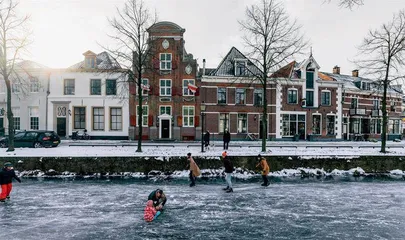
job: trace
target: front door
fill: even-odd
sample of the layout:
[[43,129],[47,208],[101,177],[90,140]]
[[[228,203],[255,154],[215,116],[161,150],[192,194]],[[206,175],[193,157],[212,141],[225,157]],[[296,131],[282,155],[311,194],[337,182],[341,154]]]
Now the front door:
[[161,138],[170,138],[170,120],[164,119],[162,119],[161,122]]
[[57,134],[61,137],[66,137],[66,118],[57,118]]

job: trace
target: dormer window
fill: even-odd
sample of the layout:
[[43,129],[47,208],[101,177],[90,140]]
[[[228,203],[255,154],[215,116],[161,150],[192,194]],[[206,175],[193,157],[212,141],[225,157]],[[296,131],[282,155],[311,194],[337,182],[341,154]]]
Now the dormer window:
[[364,90],[370,90],[371,88],[370,87],[370,83],[368,82],[361,82],[361,89]]
[[235,76],[245,76],[247,72],[246,71],[247,60],[243,59],[235,59]]
[[94,52],[90,51],[88,51],[82,54],[85,56],[84,64],[84,68],[88,69],[92,69],[96,68],[96,56],[97,56]]

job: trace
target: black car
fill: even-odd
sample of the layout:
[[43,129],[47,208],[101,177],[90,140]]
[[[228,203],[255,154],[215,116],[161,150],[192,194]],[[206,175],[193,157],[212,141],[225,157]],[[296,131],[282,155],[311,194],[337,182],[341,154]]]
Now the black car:
[[[37,130],[31,130],[29,131],[21,131],[15,134],[14,139],[14,147],[18,148],[19,147],[32,147],[36,148],[45,147],[55,147],[59,145],[60,143],[60,139],[58,135],[53,131]],[[4,138],[0,139],[0,147],[3,148],[8,147],[8,138]]]

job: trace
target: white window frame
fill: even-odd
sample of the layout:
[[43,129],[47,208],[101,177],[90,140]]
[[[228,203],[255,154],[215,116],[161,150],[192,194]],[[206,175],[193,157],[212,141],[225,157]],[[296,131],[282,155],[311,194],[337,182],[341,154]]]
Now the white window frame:
[[[21,130],[21,124],[20,109],[19,107],[12,107],[13,118],[14,124],[14,130]],[[18,128],[16,128],[16,120],[18,117]]]
[[[172,96],[172,80],[170,79],[160,79],[159,82],[159,96]],[[166,84],[168,81],[170,84],[169,88],[165,83],[165,85],[166,86],[162,86],[162,82],[163,80]],[[163,91],[164,93],[161,92]]]
[[[148,122],[149,110],[148,105],[142,105],[142,127],[148,127]],[[136,124],[138,128],[139,126],[139,120],[138,122],[139,116],[138,118],[139,114],[139,105],[137,105],[136,108]],[[145,111],[146,113],[143,112]]]
[[[264,96],[264,92],[262,88],[260,89],[254,89],[253,98],[253,102],[254,106],[263,106]],[[260,96],[260,104],[256,102],[256,95]]]
[[[149,86],[149,79],[147,78],[142,78],[141,83],[141,85],[148,86]],[[146,90],[142,90],[142,96],[146,96],[148,95],[148,91]],[[136,84],[136,95],[138,95],[138,90],[139,92],[138,85],[138,84]]]
[[39,92],[39,79],[37,77],[34,77],[30,78],[30,91],[31,93],[35,93]]
[[[312,113],[312,128],[311,128],[313,136],[314,135],[322,135],[322,114],[318,113],[314,113],[313,115]],[[314,133],[314,116],[319,116],[319,133]]]
[[[246,113],[238,113],[237,118],[237,133],[247,133],[248,119],[248,114]],[[243,114],[245,117],[244,119],[242,116]],[[243,121],[244,120],[246,121]]]
[[[98,96],[102,95],[102,80],[100,79],[90,79],[90,95],[94,96]],[[100,83],[99,88],[100,92],[99,90],[100,93],[99,94],[95,94],[92,92],[93,88],[92,83],[96,81],[99,81]]]
[[189,83],[193,85],[195,85],[195,80],[193,79],[183,79],[183,86],[182,90],[183,90],[182,92],[183,96],[193,96],[196,94],[192,92],[192,91],[188,89],[188,85]]
[[[294,88],[288,88],[287,91],[287,104],[297,104],[298,102],[298,89]],[[290,102],[290,91],[293,92],[295,92],[295,96],[296,96],[295,102]]]
[[[182,111],[182,120],[183,118],[182,126],[185,127],[195,127],[195,107],[193,106],[183,106]],[[190,113],[191,112],[193,113]]]
[[[160,61],[160,70],[172,70],[172,54],[170,53],[160,53],[159,59]],[[170,56],[170,60],[167,60],[167,56]],[[162,56],[165,56],[163,60],[162,57]]]
[[[105,111],[104,107],[93,107],[92,110],[92,130],[95,131],[105,131]],[[95,113],[95,109],[100,110],[101,108],[102,112],[102,115],[98,114],[98,115],[93,114]],[[96,124],[95,120],[97,115],[97,123],[98,125],[96,129]],[[100,129],[100,124],[103,127],[101,128]],[[101,120],[100,122],[100,118],[101,116]]]
[[[372,100],[373,106],[373,110],[380,110],[380,99],[374,99]],[[375,104],[376,103],[378,104]]]
[[[245,76],[246,74],[247,64],[247,60],[235,60],[234,68],[234,72],[235,76]],[[243,73],[238,71],[240,70],[238,69],[242,69],[243,68]],[[239,66],[243,66],[243,67],[239,67]]]
[[[217,104],[227,104],[227,88],[225,87],[218,87],[217,90]],[[220,89],[225,89],[224,95],[225,97],[225,102],[220,102],[219,95],[220,97],[220,92],[219,94]],[[221,93],[222,95],[222,92]]]
[[[114,131],[118,132],[123,130],[123,111],[122,107],[110,107],[110,115],[109,113],[110,121],[110,125],[109,127],[110,131]],[[113,129],[113,117],[112,113],[114,109],[120,109],[121,113],[121,115],[113,115],[115,116],[119,116],[121,117],[120,122],[117,121],[116,123],[120,123],[121,128]]]
[[[326,135],[336,135],[336,115],[332,114],[327,114],[326,117],[325,122],[326,120]],[[333,117],[333,133],[328,133],[328,128],[329,130],[328,124],[329,122],[330,124],[328,117]]]
[[[63,95],[75,95],[75,79],[64,79],[63,84]],[[73,91],[70,93],[67,92],[66,89],[67,91],[67,86],[66,84],[69,80],[69,82],[72,81],[73,83],[73,88],[72,86]]]
[[226,128],[230,133],[229,125],[230,127],[230,114],[228,113],[219,113],[219,124],[218,122],[219,129],[219,133],[224,133]]
[[[160,105],[159,108],[159,114],[161,115],[165,114],[172,115],[172,106],[170,105]],[[164,113],[162,113],[162,108],[166,108],[165,109]],[[167,113],[167,109],[169,108],[170,109],[169,113]]]
[[[331,106],[331,91],[329,90],[322,90],[321,93],[321,105],[324,106]],[[328,102],[329,102],[328,104],[324,104],[323,100],[323,96],[325,93],[325,96],[328,95],[328,100],[329,98]],[[326,101],[326,98],[325,99]]]
[[[350,107],[352,109],[357,109],[358,107],[358,101],[359,103],[358,99],[359,101],[358,97],[353,97],[351,98]],[[356,106],[352,106],[352,103],[355,98],[355,100]]]
[[[40,113],[39,112],[39,106],[32,106],[34,107],[29,107],[30,124],[29,128],[31,129],[29,130],[39,130],[40,125],[39,118]],[[33,128],[34,125],[32,124],[34,119],[36,119],[37,124],[37,128]]]
[[20,93],[21,91],[21,83],[16,83],[12,82],[11,87],[12,93]]
[[[236,88],[235,91],[235,104],[241,105],[245,105],[246,103],[246,89],[244,88]],[[243,98],[241,102],[239,98],[239,102],[238,99],[238,95],[239,97],[238,90],[242,90],[243,92],[242,97],[243,95]]]

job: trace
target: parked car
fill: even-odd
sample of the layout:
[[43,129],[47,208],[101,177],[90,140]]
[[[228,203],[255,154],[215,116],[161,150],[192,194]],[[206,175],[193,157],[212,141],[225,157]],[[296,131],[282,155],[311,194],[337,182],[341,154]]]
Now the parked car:
[[[54,131],[38,130],[32,130],[28,131],[23,131],[17,132],[14,136],[14,147],[18,148],[19,147],[32,147],[36,148],[47,147],[57,147],[60,143],[61,142],[59,137]],[[4,148],[8,147],[8,138],[1,138],[0,141],[0,148]]]

